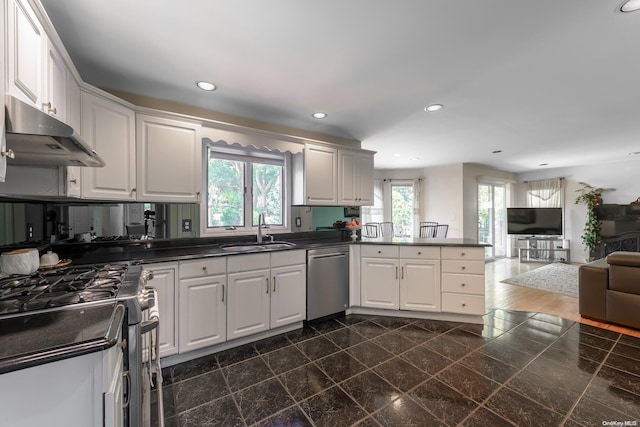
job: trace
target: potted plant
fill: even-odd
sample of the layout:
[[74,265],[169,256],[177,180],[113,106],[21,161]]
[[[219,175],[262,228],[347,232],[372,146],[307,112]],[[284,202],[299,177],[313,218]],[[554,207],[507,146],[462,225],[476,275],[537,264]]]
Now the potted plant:
[[613,188],[607,188],[595,187],[583,182],[578,183],[583,187],[575,191],[579,193],[574,204],[586,204],[587,208],[587,217],[583,233],[581,237],[583,243],[589,250],[590,254],[600,247],[601,241],[601,224],[596,214],[596,209],[602,202],[602,194],[606,191],[613,191]]

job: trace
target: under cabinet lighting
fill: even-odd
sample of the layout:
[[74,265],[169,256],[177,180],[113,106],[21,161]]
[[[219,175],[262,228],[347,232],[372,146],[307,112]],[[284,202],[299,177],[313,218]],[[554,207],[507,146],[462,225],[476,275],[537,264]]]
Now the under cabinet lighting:
[[621,6],[620,10],[623,12],[631,12],[636,11],[640,9],[640,0],[628,0]]
[[195,84],[201,89],[207,91],[214,91],[216,88],[216,86],[212,83],[205,81],[199,81]]

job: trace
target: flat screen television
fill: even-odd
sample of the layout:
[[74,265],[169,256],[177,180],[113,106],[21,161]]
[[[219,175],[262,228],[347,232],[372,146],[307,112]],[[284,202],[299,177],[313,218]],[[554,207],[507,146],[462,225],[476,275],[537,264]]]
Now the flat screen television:
[[561,236],[563,233],[562,208],[507,208],[507,233],[515,235],[548,236]]

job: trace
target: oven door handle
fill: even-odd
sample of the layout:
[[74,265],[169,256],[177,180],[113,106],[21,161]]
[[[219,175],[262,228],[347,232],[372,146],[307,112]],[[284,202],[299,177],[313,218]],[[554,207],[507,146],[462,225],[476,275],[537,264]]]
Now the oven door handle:
[[140,328],[141,334],[145,334],[157,328],[159,324],[159,322],[158,318],[155,318],[141,323]]

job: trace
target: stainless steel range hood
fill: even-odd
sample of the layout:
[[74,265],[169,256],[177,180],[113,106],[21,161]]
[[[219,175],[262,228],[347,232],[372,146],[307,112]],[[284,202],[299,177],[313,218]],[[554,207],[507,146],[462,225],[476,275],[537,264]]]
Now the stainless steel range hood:
[[102,167],[106,164],[100,157],[70,126],[26,103],[10,95],[5,96],[6,109],[5,119],[6,123],[6,144],[7,152],[12,153],[13,157],[9,157],[7,165],[54,166],[73,166]]

